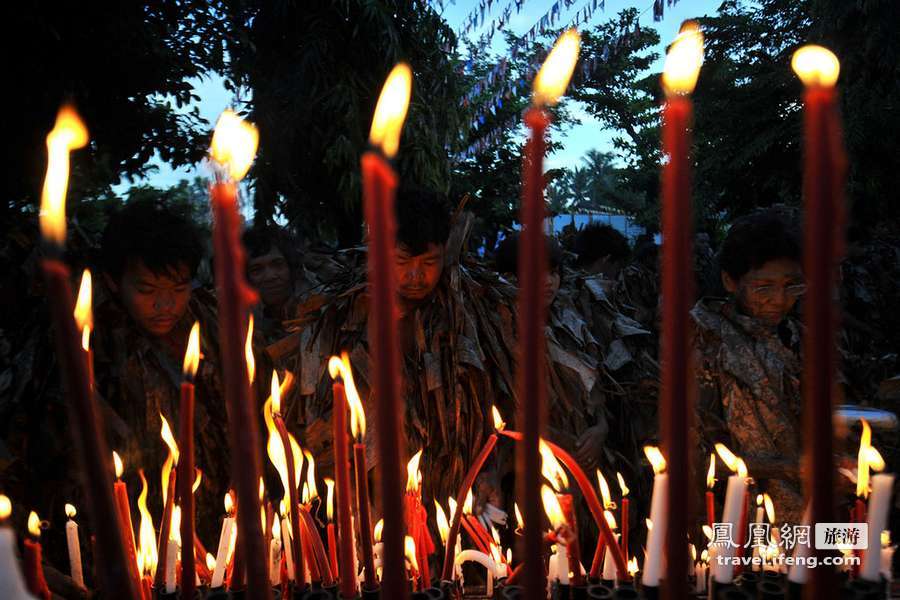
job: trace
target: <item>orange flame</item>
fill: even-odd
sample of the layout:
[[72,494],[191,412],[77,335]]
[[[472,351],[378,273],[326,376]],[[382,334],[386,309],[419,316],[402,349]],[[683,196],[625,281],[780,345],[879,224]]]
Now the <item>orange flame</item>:
[[68,519],[73,519],[77,514],[76,507],[72,504],[66,503],[64,507],[65,513]]
[[219,118],[216,124],[211,143],[211,156],[213,160],[228,169],[230,177],[236,181],[243,179],[254,160],[258,144],[259,133],[255,126],[243,120],[233,110],[225,110]]
[[715,454],[711,453],[710,456],[709,468],[708,468],[706,480],[707,488],[711,490],[715,484]]
[[414,571],[418,571],[418,564],[416,558],[416,547],[413,537],[406,535],[404,541],[404,551],[405,557]]
[[373,538],[375,542],[380,542],[382,539],[383,528],[384,524],[383,519],[379,519],[376,523],[374,527],[373,534]]
[[343,351],[340,357],[332,356],[329,360],[328,367],[330,376],[334,379],[340,376],[344,385],[345,395],[350,409],[351,431],[354,438],[360,442],[365,436],[366,422],[364,410],[354,380],[349,355]]
[[766,492],[763,496],[763,501],[767,518],[771,524],[775,524],[775,517],[776,519],[774,504],[770,496]]
[[116,479],[120,479],[124,471],[124,466],[122,460],[116,451],[113,451],[113,456],[114,468]]
[[92,276],[89,269],[84,269],[74,311],[74,317],[77,326],[82,332],[82,348],[87,352],[90,347],[89,341],[91,332],[93,328],[92,301]]
[[40,519],[35,511],[31,511],[28,518],[27,523],[27,528],[30,534],[35,537],[40,537],[41,529],[41,523]]
[[195,468],[195,479],[192,485],[192,494],[195,493],[201,484],[202,478],[202,471]]
[[455,499],[451,495],[448,499],[448,503],[449,517],[450,521],[453,521],[457,508],[457,504]]
[[621,492],[623,498],[628,495],[629,491],[630,491],[625,482],[624,478],[620,472],[616,472],[618,482]]
[[644,446],[644,453],[650,462],[655,474],[661,474],[666,468],[666,461],[658,447],[657,446]]
[[613,530],[617,529],[617,523],[615,518],[613,514],[610,510],[604,510],[604,517],[610,529]]
[[597,469],[597,475],[599,487],[600,490],[604,508],[609,508],[615,505],[612,502],[610,489],[608,484],[600,469]]
[[419,491],[422,478],[419,466],[423,450],[421,449],[408,461],[407,468],[407,478],[406,491],[410,493],[415,493]]
[[551,106],[556,104],[564,93],[567,87],[578,59],[580,48],[580,37],[576,29],[569,29],[558,38],[534,80],[534,105],[539,106]]
[[69,155],[71,151],[85,146],[88,142],[88,131],[72,106],[63,106],[58,113],[54,127],[47,136],[48,164],[42,191],[40,211],[40,226],[43,239],[61,246],[65,243],[66,233],[65,203],[69,176],[70,159]]
[[504,422],[499,411],[495,405],[491,406],[494,426],[495,430],[500,431],[504,430],[506,426],[505,420]]
[[169,453],[163,465],[161,473],[162,493],[163,506],[166,504],[168,491],[170,474],[174,466],[178,464],[179,454],[179,450],[168,422],[164,416],[160,413],[161,425],[161,437],[169,449]]
[[[205,562],[208,570],[211,572],[215,571],[216,560],[212,553],[208,552],[206,553]],[[278,519],[275,519],[276,524],[278,521]]]
[[564,524],[564,516],[555,491],[550,486],[542,485],[541,492],[542,500],[544,508],[553,528],[557,529]]
[[411,94],[412,72],[409,66],[404,63],[399,63],[392,70],[386,80],[379,97],[375,111],[370,132],[369,141],[374,147],[380,147],[383,153],[389,158],[394,158],[399,148],[400,137],[406,116]]
[[472,491],[473,490],[469,489],[466,496],[463,506],[462,511],[463,509],[463,514],[468,515],[472,515],[473,505],[473,496]]
[[318,496],[317,484],[315,474],[315,461],[310,451],[303,448],[302,452],[307,462],[307,476],[308,498],[309,502],[319,497]]
[[234,500],[230,492],[227,492],[224,497],[224,507],[226,515],[230,516],[233,514],[234,506]]
[[142,567],[143,573],[153,575],[157,567],[158,557],[156,542],[156,538],[154,530],[152,517],[147,505],[148,487],[147,482],[142,469],[140,469],[139,474],[142,484],[142,488],[137,502],[141,518],[139,528],[139,535],[138,560]]
[[185,377],[192,381],[195,376],[199,367],[200,355],[199,322],[195,321],[190,333],[183,363],[183,373]]
[[539,449],[542,459],[542,474],[551,484],[556,491],[559,492],[567,488],[569,484],[567,476],[565,472],[557,460],[549,446],[543,439],[539,439]]
[[442,543],[446,545],[449,534],[450,527],[445,513],[439,502],[435,498],[434,502],[435,508],[435,517],[439,533]]
[[517,503],[514,503],[514,511],[517,523],[517,528],[521,530],[524,526],[524,521]]
[[679,33],[667,52],[662,77],[662,84],[667,96],[678,95],[686,95],[692,93],[696,84],[703,61],[703,35],[698,24],[693,21],[686,21],[682,25]]
[[840,70],[840,63],[835,54],[826,48],[816,45],[806,45],[795,51],[792,57],[791,66],[805,86],[833,87],[836,83]]
[[12,509],[12,505],[9,497],[3,494],[0,494],[0,521],[8,519],[11,514]]
[[[291,385],[293,378],[290,372],[286,373],[284,381],[279,385],[277,373],[273,371],[272,394],[265,402],[263,412],[264,420],[268,433],[267,445],[266,449],[269,458],[279,475],[285,496],[289,496],[290,490],[288,482],[287,460],[282,441],[274,422],[274,411],[276,400],[280,403],[280,397]],[[296,489],[300,482],[300,467],[302,463],[302,455],[299,446],[289,433],[289,439],[295,467],[295,478],[294,485]]]
[[637,557],[633,557],[628,560],[627,566],[627,570],[629,574],[633,579],[639,570],[638,562]]
[[251,313],[249,317],[247,332],[245,342],[245,360],[247,367],[248,377],[248,381],[251,386],[255,382],[255,358],[253,353],[252,342],[254,323],[253,314]]
[[326,485],[326,514],[328,521],[333,521],[334,509],[334,487],[335,483],[333,479],[325,477],[324,481]]

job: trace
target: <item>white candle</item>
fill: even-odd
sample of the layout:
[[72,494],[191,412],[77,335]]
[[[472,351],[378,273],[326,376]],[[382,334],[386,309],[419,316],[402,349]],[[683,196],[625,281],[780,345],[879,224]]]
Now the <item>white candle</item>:
[[33,596],[29,593],[25,585],[16,555],[16,542],[15,535],[11,529],[7,527],[0,526],[0,597],[11,600],[34,600]]
[[881,549],[881,575],[889,582],[893,581],[892,568],[893,557],[896,546],[890,545]]
[[292,550],[292,531],[287,515],[282,520],[281,525],[282,543],[282,547],[285,557],[287,571],[289,580],[294,581],[296,580]]
[[226,516],[223,520],[216,556],[216,561],[211,580],[211,588],[215,588],[222,587],[224,578],[228,552],[234,524],[234,517]]
[[881,546],[881,534],[886,528],[888,514],[890,506],[894,480],[894,476],[890,474],[878,474],[871,478],[872,492],[869,499],[867,520],[868,526],[868,548],[865,553],[860,575],[865,580],[876,582],[880,581],[881,558],[879,550]]
[[74,519],[76,514],[75,507],[70,504],[66,504],[65,508],[68,519],[66,525],[66,536],[71,578],[77,585],[83,588],[84,586],[82,561],[80,547],[80,542],[78,534],[78,526]]
[[487,572],[486,596],[493,597],[493,585],[494,573],[497,567],[493,559],[489,556],[481,552],[474,550],[466,550],[455,556],[454,564],[460,567],[465,562],[476,562],[485,567]]
[[706,592],[706,576],[707,568],[701,560],[694,564],[695,584],[695,589],[696,593],[701,594]]
[[178,556],[179,545],[173,537],[170,537],[168,541],[164,579],[165,589],[166,593],[172,593],[176,591],[176,564]]
[[652,529],[648,530],[647,541],[646,558],[642,575],[642,585],[658,588],[664,566],[664,549],[667,527],[667,514],[666,510],[668,491],[668,476],[665,472],[654,475],[654,482],[652,494],[650,519],[652,523]]
[[567,548],[565,545],[558,545],[557,571],[558,578],[561,585],[569,585],[569,573],[570,569]]
[[280,540],[274,536],[270,543],[269,556],[270,583],[274,586],[278,585],[280,581],[281,545]]
[[[792,553],[793,561],[788,574],[788,580],[794,583],[801,584],[807,583],[809,572],[809,567],[805,564],[798,564],[799,560],[807,558],[811,551],[812,538],[809,544],[799,544],[795,545]],[[811,514],[811,508],[808,504],[803,514],[801,526],[810,526]]]
[[[601,578],[607,581],[615,581],[617,572],[612,553],[611,547],[607,544]],[[618,534],[614,534],[618,541],[619,536]]]
[[[738,474],[729,476],[722,516],[722,523],[731,523],[732,537],[737,539],[741,520],[742,509],[747,487],[746,478]],[[717,560],[712,563],[712,575],[716,582],[722,584],[730,584],[733,580],[733,566],[729,561],[734,555],[735,548],[729,543],[717,546],[717,556],[725,559],[724,563]]]

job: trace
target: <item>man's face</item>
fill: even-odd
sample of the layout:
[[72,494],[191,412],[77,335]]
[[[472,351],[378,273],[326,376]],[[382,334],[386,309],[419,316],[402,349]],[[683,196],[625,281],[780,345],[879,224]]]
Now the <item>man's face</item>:
[[291,294],[292,288],[292,280],[290,267],[284,255],[276,248],[272,248],[267,254],[249,259],[247,268],[249,283],[259,292],[262,302],[268,307],[280,307],[287,301]]
[[175,268],[160,274],[155,273],[146,268],[141,261],[129,262],[117,287],[122,301],[131,317],[139,327],[152,336],[161,337],[169,333],[180,319],[185,315],[191,295],[191,274],[187,265],[180,264]]
[[414,302],[420,301],[428,297],[436,287],[442,274],[444,245],[429,244],[426,251],[422,254],[414,255],[401,243],[397,248],[395,263],[395,276],[398,286],[398,292],[402,299]]
[[767,262],[757,269],[753,269],[736,281],[726,273],[722,274],[723,282],[727,290],[736,296],[740,310],[746,314],[771,327],[777,326],[785,317],[806,290],[801,267],[797,260],[782,258]]
[[559,271],[555,270],[550,270],[547,274],[546,281],[545,279],[544,294],[545,302],[548,307],[552,304],[559,290],[561,279]]

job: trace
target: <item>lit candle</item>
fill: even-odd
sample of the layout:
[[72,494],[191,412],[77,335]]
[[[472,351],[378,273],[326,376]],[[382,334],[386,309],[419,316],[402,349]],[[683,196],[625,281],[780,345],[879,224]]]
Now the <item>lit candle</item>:
[[281,529],[279,520],[277,517],[273,519],[272,530],[272,538],[270,542],[269,563],[269,576],[271,585],[276,586],[280,583],[281,547]]
[[668,523],[668,511],[670,507],[667,497],[669,493],[669,476],[663,472],[666,468],[666,461],[657,447],[645,446],[644,450],[646,455],[651,463],[654,473],[654,480],[652,492],[650,519],[653,525],[647,535],[647,553],[642,574],[642,585],[649,587],[659,587],[666,559],[664,552],[664,545]]
[[531,133],[526,150],[520,219],[522,227],[521,252],[519,258],[519,337],[520,359],[517,372],[517,386],[519,401],[518,422],[524,437],[523,443],[518,450],[517,467],[518,496],[521,500],[525,519],[523,538],[524,563],[522,581],[528,598],[538,598],[546,587],[542,563],[540,465],[539,442],[545,420],[546,401],[545,344],[546,305],[544,292],[547,257],[542,224],[545,216],[543,162],[546,146],[545,135],[550,119],[545,108],[556,104],[566,89],[579,54],[580,38],[576,30],[567,30],[557,41],[535,78],[532,106],[525,112],[524,120]]
[[212,577],[210,585],[212,589],[222,587],[224,580],[226,566],[232,535],[232,530],[234,526],[234,519],[232,515],[233,507],[233,501],[230,494],[226,494],[224,501],[226,513],[223,519],[220,534]]
[[400,383],[399,352],[396,323],[396,282],[393,275],[395,236],[394,197],[398,178],[387,161],[396,155],[411,93],[412,71],[406,64],[399,64],[390,72],[377,103],[370,134],[370,144],[376,149],[363,154],[362,171],[365,215],[369,234],[368,271],[371,308],[368,320],[369,328],[370,355],[376,357],[373,376],[373,393],[378,406],[376,428],[381,476],[381,499],[385,523],[382,577],[382,597],[404,599],[408,596],[404,566],[404,530],[401,473],[401,440],[405,438],[403,431],[404,412],[400,399]]
[[578,536],[578,525],[574,509],[572,497],[570,494],[560,494],[558,498],[569,532],[570,538],[567,545],[567,550],[568,562],[573,573],[572,584],[579,587],[584,585],[584,581],[581,574],[580,551],[580,546]]
[[59,113],[53,129],[47,136],[48,164],[41,197],[40,227],[46,253],[41,263],[49,304],[55,327],[56,347],[61,366],[66,394],[71,401],[67,403],[78,465],[86,496],[86,505],[96,529],[97,547],[107,563],[99,571],[102,587],[111,597],[136,599],[139,595],[130,576],[120,523],[113,494],[112,475],[108,459],[110,455],[106,441],[97,426],[99,413],[91,392],[90,378],[82,348],[85,330],[79,331],[74,320],[69,268],[60,259],[64,251],[66,232],[66,213],[65,206],[69,172],[69,153],[88,144],[88,131],[72,107],[64,106]]
[[188,550],[183,552],[181,557],[182,587],[182,597],[186,600],[194,600],[195,578],[191,575],[196,573],[193,543],[194,537],[194,506],[193,497],[194,469],[194,432],[193,428],[195,395],[194,380],[199,366],[200,352],[199,322],[195,322],[191,330],[183,362],[183,379],[180,390],[179,443],[181,452],[178,467],[179,474],[177,480],[179,501],[181,506],[180,539],[184,540]]
[[[355,539],[351,521],[351,491],[350,486],[349,443],[347,422],[348,410],[343,381],[334,381],[333,386],[333,437],[335,461],[335,472],[338,502],[338,532],[340,540],[340,565],[341,594],[342,598],[352,598],[356,596],[357,583],[353,566],[353,557],[355,550]],[[331,375],[334,379],[343,367],[340,357],[331,357],[328,366]]]
[[880,581],[881,561],[880,549],[882,532],[887,529],[887,520],[890,509],[894,480],[894,474],[879,474],[872,477],[872,493],[869,501],[867,522],[868,526],[868,549],[865,553],[860,575],[865,580],[876,582]]
[[[606,549],[602,574],[602,579],[606,581],[615,581],[617,578],[616,568],[612,550],[609,546]],[[615,518],[610,511],[605,511],[605,516],[611,529],[616,529],[616,524]]]
[[[833,53],[820,46],[803,46],[792,56],[792,68],[804,84],[804,162],[803,195],[805,217],[803,263],[808,292],[804,304],[803,368],[804,432],[812,523],[833,522],[834,465],[833,460],[833,398],[836,364],[835,330],[838,321],[837,306],[834,301],[835,277],[843,243],[843,189],[846,164],[842,147],[835,86],[839,73],[839,61]],[[812,569],[810,597],[831,597],[834,592],[833,568],[820,559],[818,568]]]
[[139,544],[138,557],[139,571],[141,575],[141,593],[143,600],[151,600],[151,590],[158,559],[156,537],[156,533],[154,529],[152,518],[147,505],[148,485],[142,468],[138,471],[142,486],[137,503],[141,518],[139,528]]
[[485,596],[489,597],[493,597],[493,584],[495,572],[497,566],[494,560],[489,556],[477,550],[466,550],[455,556],[454,564],[461,569],[462,565],[467,562],[475,562],[486,568],[486,589]]
[[[566,544],[572,540],[570,532],[566,530],[567,526],[564,513],[555,490],[549,486],[543,485],[541,489],[542,504],[552,527],[557,536],[557,541],[554,552],[550,559],[549,578],[558,580],[561,585],[568,585],[570,568],[569,561],[569,554]],[[548,478],[557,485],[563,482],[559,478],[565,475],[556,474],[552,477]],[[544,466],[548,465],[545,459]],[[550,474],[546,470],[544,474]]]
[[[691,492],[689,460],[688,435],[692,428],[693,402],[689,389],[692,356],[688,324],[693,294],[691,171],[690,155],[693,112],[690,96],[695,86],[703,58],[703,36],[696,22],[685,22],[667,54],[662,75],[662,85],[667,99],[663,107],[663,153],[666,159],[662,174],[662,228],[663,238],[661,279],[663,303],[662,332],[660,337],[662,373],[659,419],[661,436],[668,460],[666,483],[667,508],[662,523],[653,517],[655,538],[662,537],[667,568],[664,584],[668,591],[666,595],[675,595],[689,566],[685,544],[688,533],[688,513],[683,504]],[[645,564],[645,578],[648,570]]]
[[11,528],[7,526],[7,521],[11,513],[12,506],[10,500],[7,496],[0,494],[0,597],[12,600],[33,600],[26,587],[16,555],[16,542],[15,535]]
[[327,523],[326,530],[329,562],[333,573],[338,573],[337,550],[337,541],[334,523],[334,480],[326,477],[324,481],[326,485],[326,511]]
[[284,502],[282,502],[282,507],[280,512],[282,516],[281,532],[283,540],[282,547],[284,552],[287,572],[289,580],[295,580],[296,576],[292,550],[293,544],[291,537],[292,528],[284,506]]
[[230,424],[230,452],[239,508],[238,515],[239,543],[243,546],[247,580],[247,596],[249,600],[266,600],[270,597],[264,536],[258,517],[261,505],[256,491],[261,470],[257,427],[248,426],[256,422],[257,414],[250,396],[250,388],[244,353],[248,307],[256,301],[256,296],[244,279],[244,253],[240,241],[240,222],[237,181],[242,179],[252,164],[258,143],[258,132],[254,127],[244,122],[231,111],[225,111],[217,122],[211,145],[211,155],[217,166],[216,182],[211,186],[210,194],[214,218],[215,275],[217,290],[224,397]]
[[164,588],[166,593],[170,594],[175,592],[177,584],[176,571],[176,566],[178,559],[179,548],[181,543],[180,526],[181,511],[179,506],[175,505],[173,509],[169,531],[164,569]]
[[113,455],[114,470],[116,477],[114,485],[114,495],[120,521],[122,525],[123,542],[128,560],[127,566],[135,587],[140,590],[140,575],[138,571],[137,556],[133,527],[130,510],[130,503],[126,485],[121,479],[124,468],[123,462],[114,450]]
[[629,507],[630,501],[628,497],[629,489],[625,483],[624,479],[621,473],[617,472],[617,477],[621,492],[620,522],[621,524],[621,545],[622,553],[626,561],[628,561]]
[[[745,463],[732,453],[723,444],[716,444],[716,449],[723,461],[734,473],[728,479],[726,493],[721,522],[731,524],[732,535],[740,535],[734,530],[739,528],[745,511],[747,486],[747,473]],[[717,583],[724,584],[729,584],[733,581],[734,571],[729,559],[735,555],[735,549],[729,544],[725,544],[716,548],[716,556],[726,559],[713,561],[712,568],[712,576]]]
[[715,454],[711,452],[709,466],[707,474],[707,490],[705,494],[706,507],[707,523],[710,528],[712,528],[715,521],[715,509],[713,488],[715,484]]
[[68,503],[64,506],[67,518],[66,529],[66,536],[71,578],[80,587],[84,588],[83,569],[81,556],[80,541],[78,531],[78,526],[74,519],[76,515],[76,510],[73,505]]
[[44,600],[50,600],[51,596],[49,589],[45,580],[42,565],[42,549],[40,543],[40,519],[33,510],[29,515],[27,524],[29,536],[23,542],[23,566],[27,587],[32,594]]
[[161,482],[162,498],[164,507],[161,521],[157,546],[161,555],[158,559],[162,566],[155,571],[154,587],[158,589],[165,585],[165,573],[170,546],[169,541],[171,534],[170,528],[174,511],[177,479],[177,471],[174,467],[178,464],[180,454],[179,449],[166,418],[160,413],[161,427],[161,436],[169,451],[161,470]]

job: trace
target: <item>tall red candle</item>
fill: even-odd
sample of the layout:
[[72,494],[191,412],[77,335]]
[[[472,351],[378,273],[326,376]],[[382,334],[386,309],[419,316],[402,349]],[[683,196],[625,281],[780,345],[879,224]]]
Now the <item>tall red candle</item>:
[[627,564],[628,557],[629,511],[630,500],[626,497],[623,497],[621,502],[620,517],[621,541],[621,549],[624,559]]
[[193,540],[195,539],[194,528],[195,516],[192,485],[194,481],[194,413],[195,391],[193,380],[197,371],[200,357],[199,336],[199,323],[195,322],[191,330],[184,360],[183,373],[185,379],[180,387],[179,440],[180,458],[178,466],[177,486],[181,513],[180,531],[183,548],[181,555],[181,596],[186,600],[193,600],[195,588],[195,554]]
[[141,584],[137,564],[137,557],[133,525],[131,517],[130,504],[126,484],[120,480],[124,465],[116,452],[113,453],[116,480],[114,486],[114,495],[119,518],[122,525],[123,544],[125,548],[129,574],[136,588],[140,590]]
[[335,381],[333,385],[333,429],[335,456],[335,483],[337,495],[337,516],[339,548],[340,589],[342,598],[354,598],[357,593],[357,585],[354,563],[355,542],[352,524],[349,453],[349,442],[347,417],[348,409],[343,382]]
[[259,417],[251,397],[244,351],[248,308],[257,298],[244,279],[244,253],[240,241],[241,222],[238,207],[238,192],[236,183],[246,174],[255,155],[258,139],[256,129],[240,120],[232,111],[226,111],[219,119],[212,139],[212,157],[220,165],[228,168],[229,179],[215,181],[210,190],[214,221],[215,276],[217,289],[224,399],[228,415],[233,479],[241,509],[238,515],[239,541],[243,545],[248,585],[247,596],[249,600],[268,600],[271,596],[266,562],[267,552],[259,516],[261,507],[258,491],[261,463],[258,427],[254,426]]
[[662,284],[663,308],[661,341],[662,385],[659,414],[661,435],[667,458],[668,484],[666,541],[666,573],[663,584],[667,598],[685,598],[687,593],[686,575],[689,564],[687,541],[691,494],[688,434],[692,426],[693,400],[690,395],[689,382],[692,375],[690,341],[688,326],[693,292],[691,177],[690,149],[693,108],[689,95],[693,90],[702,61],[703,39],[696,23],[685,23],[667,55],[662,82],[667,97],[663,110],[663,152],[667,160],[662,175],[662,225],[663,239]]
[[[843,251],[843,194],[846,163],[842,145],[835,86],[839,73],[839,61],[833,53],[821,46],[806,46],[795,52],[791,66],[805,85],[804,104],[804,161],[803,196],[805,220],[803,261],[808,293],[804,304],[805,332],[803,342],[804,439],[808,470],[806,489],[810,502],[812,523],[833,522],[833,484],[834,480],[832,412],[836,362],[835,333],[839,316],[833,299],[837,264]],[[834,573],[831,565],[821,565],[810,573],[810,597],[831,598],[835,596]]]
[[102,587],[111,597],[137,599],[140,593],[129,574],[127,558],[113,492],[113,479],[109,461],[110,454],[96,404],[90,390],[90,379],[81,346],[81,334],[74,320],[69,268],[59,259],[63,252],[66,234],[65,202],[69,169],[69,152],[87,145],[88,133],[72,107],[62,107],[54,127],[47,137],[48,167],[42,192],[40,224],[47,255],[41,262],[51,316],[55,326],[55,341],[68,400],[67,404],[76,458],[86,497],[85,504],[94,525],[98,549],[105,558],[104,568],[97,570]]
[[28,590],[34,595],[44,600],[50,600],[51,595],[44,576],[42,565],[42,548],[39,541],[40,531],[40,521],[36,513],[32,511],[29,515],[28,522],[29,537],[24,540],[23,551],[23,569]]
[[400,401],[400,387],[399,350],[396,325],[396,282],[393,275],[395,236],[394,198],[398,178],[386,160],[396,155],[410,96],[412,73],[407,65],[399,64],[394,68],[386,81],[377,105],[370,135],[370,143],[381,151],[367,151],[362,158],[362,171],[365,217],[369,229],[368,262],[369,291],[371,300],[368,337],[373,359],[373,389],[377,408],[377,444],[381,474],[381,498],[384,523],[383,539],[382,597],[403,600],[409,595],[405,572],[401,441],[405,439],[403,432],[404,411]]
[[[294,456],[286,426],[279,412],[275,412],[272,416],[284,450],[287,474],[287,480],[289,484],[288,497],[291,528],[291,536],[290,536],[292,556],[295,565],[300,565],[294,572],[297,585],[302,588],[306,583],[305,574],[302,568],[304,552],[301,535],[301,517],[299,507],[299,498],[295,479],[298,466],[294,460]],[[273,395],[275,386],[273,384]]]

